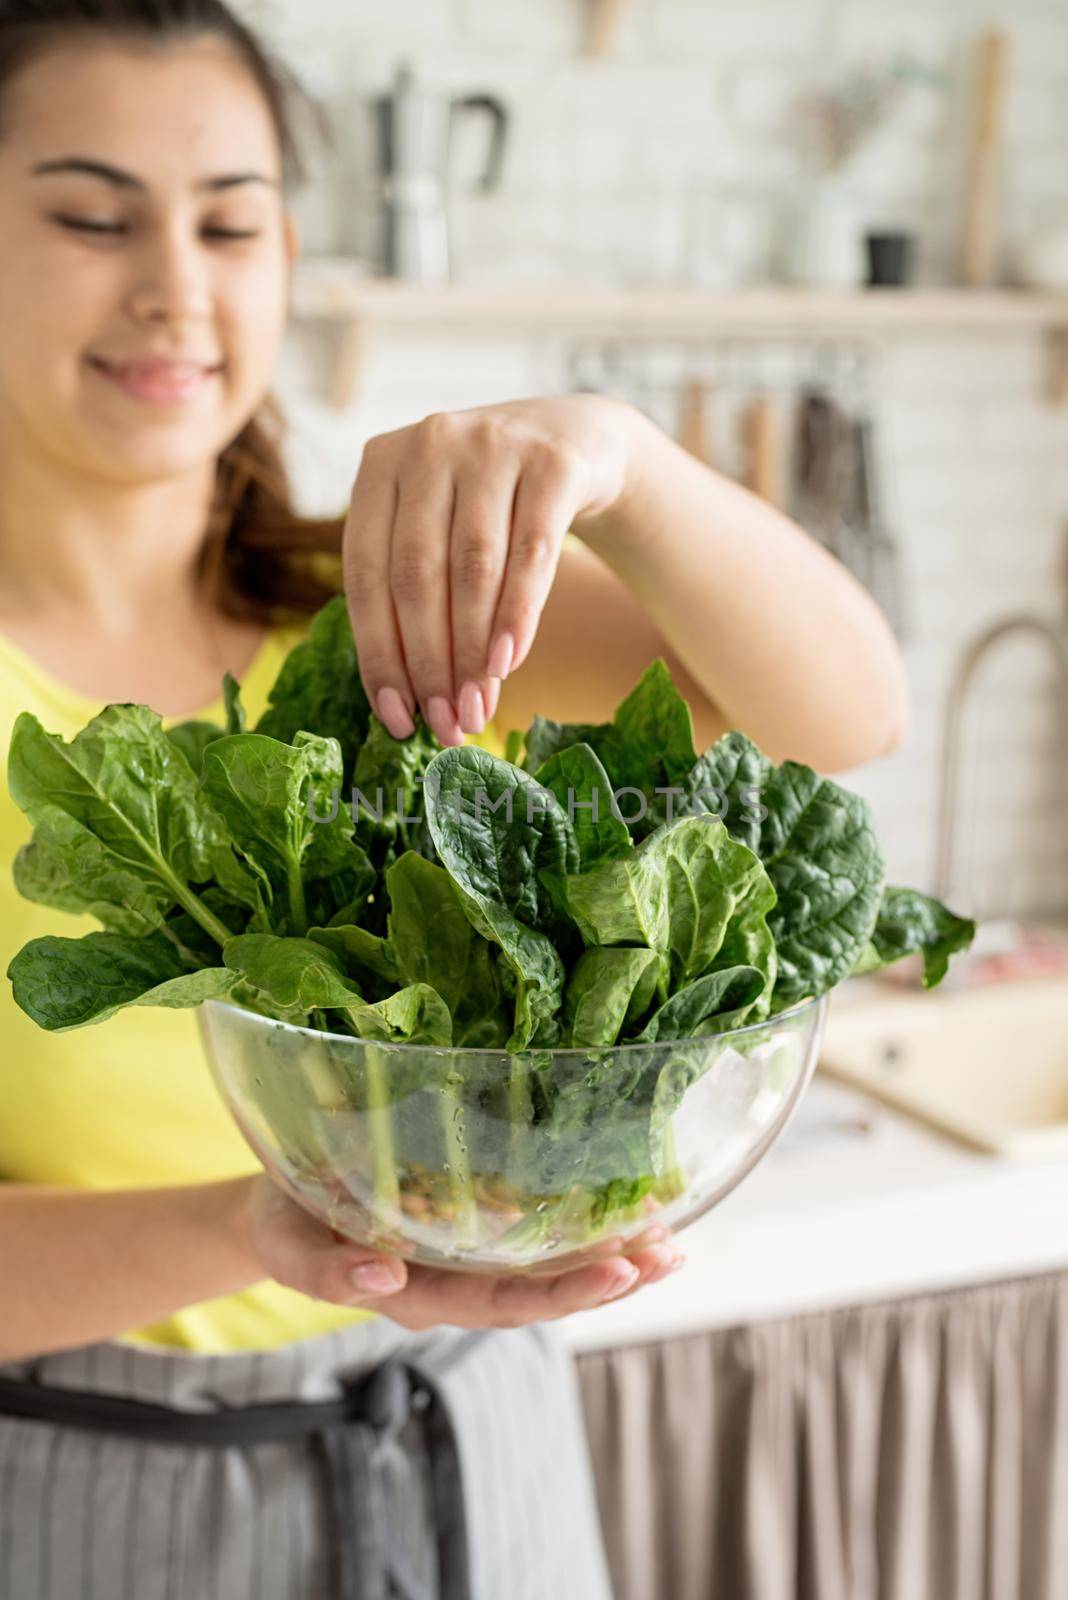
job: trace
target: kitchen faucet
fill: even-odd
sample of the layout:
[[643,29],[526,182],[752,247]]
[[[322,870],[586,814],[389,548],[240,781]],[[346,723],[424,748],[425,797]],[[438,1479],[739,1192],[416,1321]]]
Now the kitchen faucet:
[[952,889],[953,848],[960,779],[961,727],[967,695],[977,669],[992,648],[1004,639],[1016,634],[1032,634],[1045,642],[1050,648],[1068,699],[1068,631],[1063,623],[1034,614],[1022,613],[1009,616],[991,624],[978,634],[966,648],[960,662],[948,697],[942,760],[938,847],[934,894],[945,903],[950,897]]

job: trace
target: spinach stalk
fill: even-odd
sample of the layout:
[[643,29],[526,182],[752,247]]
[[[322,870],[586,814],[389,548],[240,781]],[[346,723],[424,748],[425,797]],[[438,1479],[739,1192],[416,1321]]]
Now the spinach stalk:
[[394,1147],[388,1075],[378,1046],[370,1040],[364,1039],[366,1108],[372,1164],[373,1206],[393,1224],[400,1219],[400,1189]]
[[303,937],[309,927],[301,869],[299,860],[289,857],[286,863],[286,879],[293,936]]
[[444,1171],[449,1177],[450,1194],[457,1211],[453,1226],[454,1241],[461,1250],[473,1249],[477,1244],[479,1235],[478,1209],[473,1183],[462,1099],[463,1077],[455,1071],[447,1071],[443,1079],[440,1099],[445,1145]]
[[203,904],[199,897],[161,864],[160,877],[171,884],[177,901],[218,944],[221,948],[233,935],[231,930]]

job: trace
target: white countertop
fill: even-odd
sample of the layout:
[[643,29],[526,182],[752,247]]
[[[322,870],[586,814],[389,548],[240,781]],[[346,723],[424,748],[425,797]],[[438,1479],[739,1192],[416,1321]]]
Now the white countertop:
[[[601,1308],[563,1319],[556,1325],[575,1352],[650,1341],[832,1306],[853,1304],[1068,1267],[1068,1160],[1020,1165],[972,1150],[817,1072],[791,1122],[763,1161],[716,1207],[677,1236],[687,1264],[670,1278]],[[839,1126],[857,1118],[871,1126],[866,1134]]]

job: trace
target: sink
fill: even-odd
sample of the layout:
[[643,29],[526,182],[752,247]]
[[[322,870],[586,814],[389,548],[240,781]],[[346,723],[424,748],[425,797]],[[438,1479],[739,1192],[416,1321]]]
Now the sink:
[[1068,1157],[1068,981],[1061,975],[943,993],[908,993],[873,999],[829,1011],[819,1068],[979,1150],[1020,1161]]

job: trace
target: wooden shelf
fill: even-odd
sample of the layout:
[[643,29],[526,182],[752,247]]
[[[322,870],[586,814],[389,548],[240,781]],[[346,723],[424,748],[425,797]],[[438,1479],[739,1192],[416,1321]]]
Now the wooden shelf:
[[720,292],[690,287],[621,288],[571,285],[494,288],[458,284],[422,286],[375,278],[347,278],[335,267],[323,272],[312,259],[298,265],[294,277],[291,306],[295,318],[342,321],[347,326],[340,342],[332,399],[343,407],[354,397],[368,339],[376,326],[431,328],[442,333],[477,328],[540,332],[612,334],[630,338],[701,334],[726,337],[788,334],[807,339],[967,331],[988,336],[1025,330],[1048,333],[1051,351],[1050,400],[1068,404],[1068,295],[1006,289],[858,289],[849,291],[769,287]]

